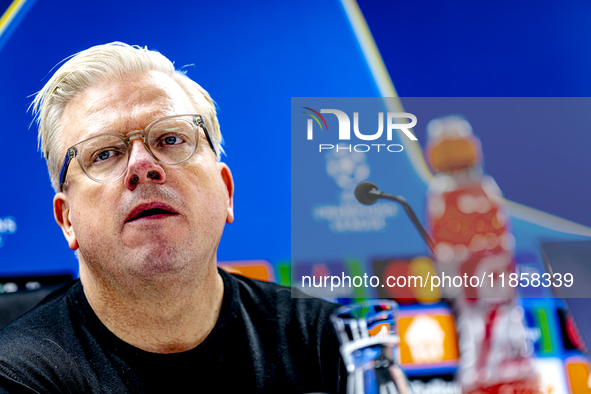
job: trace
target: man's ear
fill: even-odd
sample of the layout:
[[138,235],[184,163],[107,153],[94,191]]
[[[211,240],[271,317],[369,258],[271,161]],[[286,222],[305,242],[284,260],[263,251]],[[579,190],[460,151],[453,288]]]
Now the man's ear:
[[232,223],[234,219],[233,206],[233,202],[234,184],[232,175],[230,170],[228,166],[224,163],[218,163],[220,171],[221,176],[224,183],[227,189],[229,201],[228,200],[227,216],[226,221],[228,224]]
[[54,197],[53,203],[54,209],[54,216],[56,221],[61,228],[67,241],[71,250],[77,250],[79,246],[70,219],[70,211],[66,195],[63,193],[57,193]]

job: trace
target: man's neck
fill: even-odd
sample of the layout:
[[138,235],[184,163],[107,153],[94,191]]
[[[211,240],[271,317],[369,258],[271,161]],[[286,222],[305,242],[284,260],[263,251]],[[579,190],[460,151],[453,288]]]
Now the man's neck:
[[92,308],[103,324],[120,339],[138,348],[155,353],[174,353],[190,350],[204,341],[216,324],[221,308],[224,290],[223,280],[214,264],[205,272],[194,276],[188,281],[183,281],[177,278],[169,278],[131,282],[127,282],[124,286],[110,285],[108,281],[98,280],[88,269],[82,260],[80,266],[80,275],[85,294]]

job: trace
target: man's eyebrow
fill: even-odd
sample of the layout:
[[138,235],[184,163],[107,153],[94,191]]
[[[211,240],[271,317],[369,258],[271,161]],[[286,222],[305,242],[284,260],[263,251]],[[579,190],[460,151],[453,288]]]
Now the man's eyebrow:
[[124,134],[124,131],[119,128],[104,126],[100,126],[90,130],[86,130],[82,133],[80,137],[80,141],[85,140],[94,136],[105,133],[115,133]]
[[[126,134],[133,131],[144,130],[152,123],[157,120],[170,115],[169,113],[160,109],[150,110],[140,115],[136,114],[126,119],[119,119],[109,124],[97,124],[93,126],[91,130],[85,131],[82,135],[82,140],[99,134],[111,132],[112,133]],[[137,121],[137,117],[141,117],[139,116],[149,119],[146,121],[142,121],[140,126]],[[134,123],[133,127],[129,126]]]

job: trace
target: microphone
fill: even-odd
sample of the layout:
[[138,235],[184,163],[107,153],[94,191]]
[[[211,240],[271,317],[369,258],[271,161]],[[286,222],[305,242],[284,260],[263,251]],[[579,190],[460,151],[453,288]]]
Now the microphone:
[[434,243],[430,236],[419,221],[413,210],[402,196],[393,195],[386,193],[380,191],[374,183],[367,181],[363,181],[358,184],[355,189],[355,196],[360,203],[367,205],[373,204],[380,198],[388,199],[400,203],[404,208],[407,214],[427,244],[433,254],[434,252]]
[[355,189],[355,196],[359,202],[366,205],[370,205],[376,202],[379,198],[379,194],[375,194],[376,191],[380,193],[378,187],[374,183],[367,181],[363,181],[358,184]]

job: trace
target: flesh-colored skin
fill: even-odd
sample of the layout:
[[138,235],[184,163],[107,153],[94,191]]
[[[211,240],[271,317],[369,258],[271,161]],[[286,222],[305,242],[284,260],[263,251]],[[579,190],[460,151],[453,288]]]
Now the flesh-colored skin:
[[[171,166],[157,163],[142,145],[141,138],[133,139],[128,171],[121,179],[107,183],[97,183],[84,174],[77,161],[72,161],[69,168],[65,190],[54,197],[54,214],[71,249],[79,251],[80,275],[86,297],[96,314],[109,330],[127,343],[150,352],[171,353],[189,350],[203,341],[212,330],[218,318],[223,296],[223,282],[216,268],[216,252],[225,224],[233,222],[233,182],[231,172],[225,164],[218,162],[201,130],[197,153],[188,162]],[[118,132],[124,134],[143,129],[156,119],[169,115],[200,113],[177,83],[162,73],[150,72],[145,74],[129,75],[122,79],[111,78],[90,87],[76,95],[67,105],[62,117],[62,156],[68,147],[93,135],[105,132]],[[141,203],[164,202],[179,214],[153,216],[126,223],[129,213]],[[159,179],[147,177],[148,171],[157,171]],[[140,181],[132,184],[131,179],[135,173]]]

